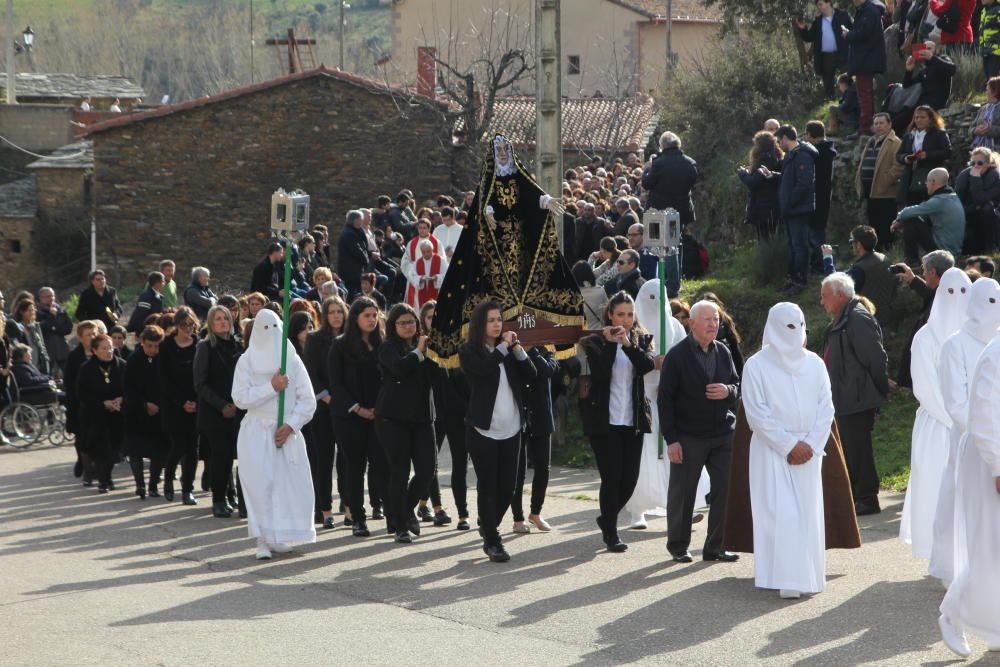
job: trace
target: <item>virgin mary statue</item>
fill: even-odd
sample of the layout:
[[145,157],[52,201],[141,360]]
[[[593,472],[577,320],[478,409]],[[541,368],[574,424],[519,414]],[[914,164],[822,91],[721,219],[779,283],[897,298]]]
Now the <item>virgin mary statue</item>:
[[465,339],[471,314],[478,304],[491,299],[500,305],[504,321],[526,314],[562,326],[583,326],[582,296],[560,251],[555,221],[565,212],[559,200],[544,193],[514,154],[510,141],[502,135],[495,135],[487,152],[474,199],[439,293],[429,344],[429,356],[445,368],[458,366],[458,347]]

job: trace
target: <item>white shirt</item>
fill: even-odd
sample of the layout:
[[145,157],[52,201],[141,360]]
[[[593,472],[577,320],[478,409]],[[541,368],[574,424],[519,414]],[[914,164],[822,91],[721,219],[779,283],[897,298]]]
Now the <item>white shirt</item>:
[[912,144],[913,148],[913,152],[918,152],[922,150],[922,146],[926,135],[926,130],[923,131],[913,130],[913,139]]
[[[501,364],[499,382],[490,427],[487,431],[476,427],[477,432],[483,436],[495,440],[504,440],[514,437],[521,429],[520,413],[513,394],[507,374],[505,365]],[[495,348],[505,357],[509,352],[506,343],[502,343]],[[515,357],[522,360],[528,357],[522,348],[516,348]]]
[[463,227],[456,222],[451,225],[442,224],[436,227],[433,232],[433,236],[438,239],[443,250],[443,254],[446,258],[449,247],[453,252],[457,247],[457,243],[462,232]]
[[633,366],[620,344],[616,344],[617,348],[615,359],[612,368],[609,401],[609,424],[616,426],[634,426],[634,418],[632,392]]

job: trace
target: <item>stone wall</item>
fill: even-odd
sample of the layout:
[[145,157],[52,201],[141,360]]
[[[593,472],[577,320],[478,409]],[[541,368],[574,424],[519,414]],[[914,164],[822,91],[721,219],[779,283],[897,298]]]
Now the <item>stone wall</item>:
[[22,289],[37,289],[46,278],[46,266],[37,260],[37,236],[33,233],[35,218],[16,216],[0,216],[0,279],[3,288],[9,299],[13,292]]
[[452,191],[452,142],[450,126],[440,107],[391,95],[330,76],[317,75],[94,133],[95,195],[100,264],[119,273],[112,278],[119,284],[138,283],[166,255],[178,262],[178,274],[185,277],[191,266],[206,265],[228,285],[248,288],[252,267],[262,258],[269,236],[270,195],[279,187],[303,189],[312,196],[311,222],[326,224],[332,231],[334,247],[348,209],[374,206],[378,194],[394,196],[403,187],[411,188],[419,201]]
[[10,105],[2,104],[0,108],[0,134],[21,147],[32,151],[44,153],[73,142],[73,127],[70,123],[73,111],[71,106],[60,106],[52,104],[26,104]]

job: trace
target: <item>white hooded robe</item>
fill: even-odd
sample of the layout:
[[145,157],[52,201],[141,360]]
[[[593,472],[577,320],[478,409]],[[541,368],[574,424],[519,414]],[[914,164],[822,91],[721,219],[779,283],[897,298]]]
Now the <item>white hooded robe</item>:
[[[248,350],[238,361],[235,372],[232,393],[234,404],[247,412],[241,424],[237,442],[241,482],[247,507],[249,536],[263,539],[270,545],[316,541],[316,534],[313,519],[314,492],[302,429],[311,419],[316,408],[316,400],[306,368],[289,341],[283,339],[281,319],[271,311],[261,310],[255,318]],[[277,447],[273,438],[277,428],[278,394],[270,384],[271,377],[279,370],[281,342],[287,346],[287,374],[289,385],[285,392],[285,421],[294,431],[281,448]]]

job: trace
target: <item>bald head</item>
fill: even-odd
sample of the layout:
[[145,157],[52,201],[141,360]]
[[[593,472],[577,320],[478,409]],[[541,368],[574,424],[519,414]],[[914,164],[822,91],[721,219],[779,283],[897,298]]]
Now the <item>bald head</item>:
[[949,172],[944,168],[939,167],[931,170],[928,174],[926,182],[928,193],[931,194],[942,188],[947,186],[949,181]]
[[765,121],[763,128],[764,130],[772,133],[772,134],[776,132],[780,126],[780,123],[777,119],[771,118]]
[[718,332],[720,319],[718,306],[711,301],[700,300],[691,307],[688,324],[692,336],[699,345],[704,349],[715,339]]

